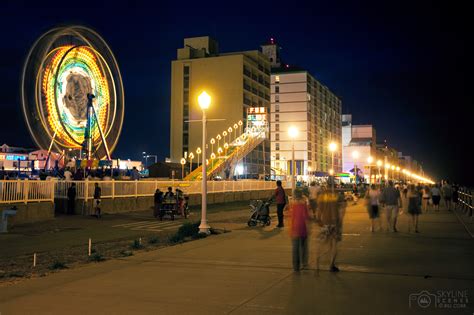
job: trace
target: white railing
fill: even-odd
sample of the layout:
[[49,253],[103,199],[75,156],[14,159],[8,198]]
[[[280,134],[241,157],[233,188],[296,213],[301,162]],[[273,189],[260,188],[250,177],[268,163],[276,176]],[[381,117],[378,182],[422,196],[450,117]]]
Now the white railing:
[[21,203],[45,201],[54,201],[54,181],[39,181],[17,180],[0,180],[0,203]]
[[[93,198],[95,184],[97,183],[101,189],[101,198],[117,198],[132,197],[153,196],[156,190],[167,191],[168,187],[172,187],[173,191],[177,188],[181,189],[186,194],[201,194],[201,181],[152,181],[148,180],[136,181],[124,181],[120,180],[98,181],[93,180],[77,181],[50,180],[46,181],[24,180],[2,180],[0,183],[0,203],[12,203],[48,201],[53,202],[55,198],[62,199],[67,199],[67,192],[70,186],[74,183],[76,186],[76,198],[88,200]],[[270,190],[275,188],[275,182],[269,181],[243,180],[241,181],[208,181],[208,193],[231,192],[261,190]],[[283,183],[283,187],[289,187],[289,183]]]

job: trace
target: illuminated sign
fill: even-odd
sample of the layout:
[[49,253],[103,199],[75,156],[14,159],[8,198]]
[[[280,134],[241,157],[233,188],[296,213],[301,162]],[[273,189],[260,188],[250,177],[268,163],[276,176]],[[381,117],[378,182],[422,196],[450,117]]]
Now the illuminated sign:
[[253,127],[260,127],[266,125],[267,119],[267,111],[265,107],[251,107],[247,109],[247,119],[248,127],[252,128]]

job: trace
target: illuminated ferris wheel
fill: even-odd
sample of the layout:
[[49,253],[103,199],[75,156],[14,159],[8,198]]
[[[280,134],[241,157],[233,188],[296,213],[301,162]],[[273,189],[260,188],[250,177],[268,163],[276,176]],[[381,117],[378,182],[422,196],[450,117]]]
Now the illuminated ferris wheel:
[[62,151],[72,149],[82,152],[81,158],[109,159],[118,141],[124,119],[124,97],[122,80],[116,59],[106,42],[94,30],[81,26],[71,26],[52,29],[41,36],[31,48],[24,66],[22,78],[22,109],[30,132],[37,145],[42,149]]

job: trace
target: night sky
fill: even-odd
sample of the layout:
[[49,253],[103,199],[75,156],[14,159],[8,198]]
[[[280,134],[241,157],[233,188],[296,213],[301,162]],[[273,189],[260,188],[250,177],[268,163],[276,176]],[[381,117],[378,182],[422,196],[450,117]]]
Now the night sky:
[[[120,141],[114,155],[121,158],[140,159],[142,150],[157,155],[162,159],[169,155],[170,77],[171,62],[176,56],[176,49],[182,47],[184,37],[211,35],[219,41],[221,51],[226,52],[256,49],[272,36],[282,45],[282,57],[286,63],[304,67],[343,99],[343,113],[351,113],[355,123],[375,125],[378,141],[387,140],[390,145],[422,162],[426,173],[438,180],[445,178],[468,185],[472,183],[471,153],[473,132],[469,125],[473,102],[470,72],[473,54],[467,45],[473,34],[468,30],[473,27],[467,6],[448,7],[420,1],[386,3],[382,1],[373,3],[324,1],[297,4],[290,0],[283,5],[267,1],[221,1],[214,3],[200,1],[189,7],[178,1],[173,4],[156,4],[140,1],[129,1],[129,5],[117,5],[118,2],[80,1],[69,7],[46,6],[46,1],[37,1],[35,6],[19,0],[0,3],[0,105],[1,109],[0,142],[16,146],[34,147],[22,116],[20,104],[20,79],[23,63],[30,47],[41,34],[54,26],[73,24],[86,25],[98,31],[111,47],[119,63],[124,83],[126,114]],[[88,3],[85,9],[79,5]]]

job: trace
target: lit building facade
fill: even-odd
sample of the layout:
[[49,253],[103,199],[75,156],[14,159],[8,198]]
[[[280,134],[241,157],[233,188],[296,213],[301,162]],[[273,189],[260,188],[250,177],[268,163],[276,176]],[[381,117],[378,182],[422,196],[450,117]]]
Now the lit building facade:
[[[262,50],[269,58],[272,64],[271,87],[271,100],[270,123],[272,169],[276,176],[291,174],[293,147],[295,152],[296,174],[300,175],[315,175],[324,176],[332,169],[336,172],[340,172],[342,167],[341,144],[341,109],[342,103],[340,99],[306,70],[281,64],[279,53],[279,46],[272,40],[267,44],[262,46]],[[334,166],[332,162],[332,154],[329,149],[329,143],[334,142],[338,145],[334,155]],[[298,133],[294,139],[290,138],[288,131],[291,127],[297,128]]]
[[[207,128],[207,144],[211,138],[215,138],[241,120],[246,127],[248,109],[252,107],[264,108],[268,112],[270,108],[270,64],[268,58],[258,50],[227,53],[219,53],[218,43],[209,37],[184,38],[184,47],[177,50],[177,60],[172,61],[171,90],[171,113],[170,156],[172,162],[179,162],[182,157],[193,151],[196,156],[196,149],[202,146],[202,125],[198,122],[188,122],[200,120],[202,116],[202,112],[197,102],[197,97],[204,89],[212,98],[212,102],[207,112],[208,123]],[[244,158],[242,162],[237,169],[241,177],[256,178],[270,174],[270,141],[267,139]],[[211,148],[209,148],[207,159],[211,154]],[[218,150],[216,144],[214,151]]]
[[[377,165],[376,134],[375,128],[371,125],[352,125],[352,115],[343,115],[342,120],[343,147],[342,151],[343,167],[343,172],[355,174],[356,169],[359,177],[364,179],[365,182],[369,182],[369,179],[373,176],[378,175]],[[371,182],[376,181],[373,178]]]

